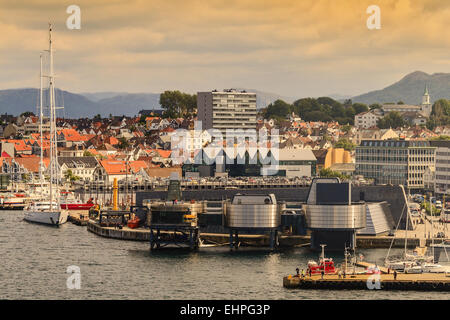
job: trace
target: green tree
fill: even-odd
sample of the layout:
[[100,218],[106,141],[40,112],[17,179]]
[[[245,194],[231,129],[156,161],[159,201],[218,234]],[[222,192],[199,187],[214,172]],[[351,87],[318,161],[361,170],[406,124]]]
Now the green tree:
[[290,113],[292,109],[292,105],[289,104],[282,100],[279,99],[268,105],[264,112],[264,118],[267,119],[273,118],[274,119],[283,120],[287,118],[287,117]]
[[432,130],[437,126],[445,125],[449,125],[450,123],[450,101],[446,99],[439,99],[434,103],[432,107],[432,111],[429,119],[426,125],[428,129]]
[[394,111],[393,112],[389,112],[386,116],[378,120],[377,125],[380,129],[395,128],[401,127],[406,125],[407,124],[398,112]]
[[94,156],[92,153],[87,150],[85,150],[83,154],[83,156],[88,157],[90,156]]
[[352,126],[350,125],[345,125],[340,129],[345,133],[351,132],[350,131],[352,128]]
[[338,178],[343,180],[345,179],[349,179],[349,176],[348,176],[332,170],[329,168],[324,168],[320,170],[319,175],[320,177],[333,178]]
[[141,115],[140,119],[139,120],[139,124],[144,125],[146,124],[146,120],[147,116],[145,115]]
[[345,138],[343,138],[336,142],[334,146],[336,148],[342,148],[348,151],[351,151],[355,149],[356,145],[354,144],[349,140]]
[[450,140],[450,136],[446,135],[441,135],[438,137],[434,137],[429,140]]
[[68,169],[65,174],[66,175],[64,175],[67,180],[71,182],[72,182],[82,179],[78,176],[74,175],[71,169]]
[[375,104],[371,104],[369,107],[370,110],[377,109],[382,109],[382,105],[377,103],[373,103]]
[[176,91],[164,91],[160,96],[160,104],[165,111],[164,117],[183,117],[195,114],[197,99],[196,94],[192,95],[175,90]]
[[[423,203],[422,201],[421,208],[424,209],[425,209],[427,215],[431,215],[430,206],[430,203],[428,201],[424,201]],[[433,211],[432,214],[434,216],[440,215],[440,209],[437,209],[435,205],[433,203],[431,207]]]
[[368,111],[369,109],[366,104],[360,103],[354,103],[352,106],[355,112],[355,114],[357,114]]
[[119,143],[118,146],[120,149],[125,149],[129,147],[129,144],[126,138],[122,137],[118,139]]

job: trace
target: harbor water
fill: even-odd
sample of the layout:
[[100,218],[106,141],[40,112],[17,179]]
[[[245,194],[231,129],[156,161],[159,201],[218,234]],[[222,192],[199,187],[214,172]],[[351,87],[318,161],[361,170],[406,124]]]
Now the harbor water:
[[[150,252],[148,243],[116,240],[103,238],[88,232],[85,227],[81,227],[68,223],[58,228],[33,224],[23,221],[23,213],[19,211],[0,211],[0,257],[0,299],[201,299],[446,299],[450,299],[450,293],[367,290],[354,291],[350,290],[329,291],[321,290],[290,290],[282,287],[283,276],[295,273],[295,267],[305,268],[309,259],[317,259],[318,254],[303,248],[282,249],[272,253],[265,248],[241,248],[236,252],[230,252],[228,247],[202,248],[197,252],[188,252],[180,250],[162,250],[158,252]],[[68,289],[66,284],[69,276],[66,269],[70,266],[80,267],[81,279],[81,289]],[[360,251],[368,261],[383,262],[387,249],[366,249]],[[326,254],[333,257],[338,264],[343,260],[343,254]],[[402,251],[394,250],[394,254]]]

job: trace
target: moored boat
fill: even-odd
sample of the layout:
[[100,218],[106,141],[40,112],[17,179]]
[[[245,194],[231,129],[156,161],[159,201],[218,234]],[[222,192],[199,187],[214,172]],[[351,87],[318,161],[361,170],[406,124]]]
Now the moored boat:
[[24,220],[31,222],[39,223],[57,226],[66,223],[68,218],[68,214],[67,210],[58,210],[58,206],[55,201],[51,207],[49,202],[37,202],[31,204],[24,212]]
[[324,251],[324,249],[325,245],[321,245],[322,247],[322,253],[318,263],[317,262],[312,260],[308,261],[307,273],[316,274],[320,274],[324,271],[324,274],[332,274],[336,273],[336,268],[335,270],[334,262],[332,258],[325,258]]
[[138,217],[134,217],[134,218],[129,220],[127,224],[128,227],[134,229],[139,227],[140,219]]
[[70,192],[64,191],[65,192],[61,192],[61,203],[60,205],[61,209],[72,210],[88,210],[93,206],[94,206],[93,200],[91,197],[87,202],[83,203],[80,199],[76,199],[73,193],[74,192]]
[[[24,210],[24,220],[31,222],[57,226],[67,222],[68,215],[68,211],[60,209],[60,200],[59,187],[60,181],[58,165],[57,146],[56,118],[55,93],[53,69],[53,53],[51,33],[52,29],[51,24],[49,27],[49,51],[50,61],[49,65],[50,71],[45,77],[49,82],[49,87],[48,91],[49,97],[50,148],[50,162],[48,168],[50,175],[48,186],[44,188],[43,165],[43,149],[41,148],[39,171],[41,186],[41,190],[46,195],[48,190],[48,200],[45,196],[32,203]],[[42,146],[43,126],[43,86],[42,82],[44,77],[42,68],[43,66],[42,54],[40,60],[41,64],[40,77],[40,130],[41,144]]]
[[23,197],[11,196],[10,197],[0,198],[0,210],[22,210],[24,209],[26,205]]

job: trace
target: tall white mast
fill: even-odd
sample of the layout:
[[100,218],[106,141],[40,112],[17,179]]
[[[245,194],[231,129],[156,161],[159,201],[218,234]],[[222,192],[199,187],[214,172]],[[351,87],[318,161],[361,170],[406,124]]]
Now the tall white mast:
[[[54,81],[53,58],[52,39],[51,34],[53,25],[49,24],[49,66],[50,70],[49,75],[49,97],[50,119],[50,211],[53,211],[53,182],[55,178],[59,184],[57,177],[57,138],[56,125],[55,96]],[[56,199],[59,206],[59,198],[57,193]]]
[[39,171],[39,175],[41,187],[41,192],[43,192],[43,181],[44,179],[43,174],[44,170],[43,157],[43,76],[42,71],[43,65],[43,61],[42,52],[40,55],[40,108],[39,112],[40,112],[39,116],[40,122],[40,158]]

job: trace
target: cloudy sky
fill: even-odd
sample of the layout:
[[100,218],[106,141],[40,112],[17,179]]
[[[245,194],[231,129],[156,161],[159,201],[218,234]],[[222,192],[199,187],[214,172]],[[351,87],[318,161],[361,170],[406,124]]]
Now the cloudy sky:
[[[450,1],[446,0],[268,0],[87,0],[62,1],[58,0],[0,0],[0,89],[38,86],[39,52],[47,48],[47,22],[52,21],[54,25],[55,66],[58,87],[75,92],[121,91],[130,92],[160,92],[171,88],[191,92],[234,87],[252,88],[292,97],[316,96],[336,93],[354,95],[387,86],[413,71],[419,70],[429,73],[450,72]],[[81,30],[66,29],[66,8],[74,3],[81,8]],[[368,5],[377,4],[381,9],[381,30],[369,30],[366,25]]]

